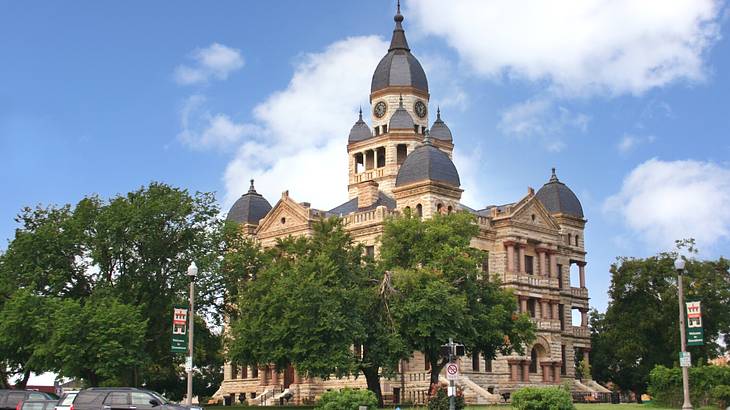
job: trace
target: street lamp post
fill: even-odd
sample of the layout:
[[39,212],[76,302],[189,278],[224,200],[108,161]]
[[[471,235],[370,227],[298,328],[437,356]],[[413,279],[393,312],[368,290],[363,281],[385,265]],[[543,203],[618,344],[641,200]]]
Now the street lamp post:
[[187,380],[187,394],[186,403],[188,406],[192,405],[193,368],[193,343],[194,321],[194,291],[195,279],[199,270],[193,261],[187,269],[187,274],[190,279],[190,289],[189,302],[190,306],[188,335],[189,355],[186,362]]
[[[685,260],[678,256],[674,263],[674,265],[678,275],[678,288],[679,310],[679,320],[681,344],[681,350],[683,356],[686,352],[686,337],[684,307],[683,278],[683,274],[685,267]],[[689,388],[689,382],[688,367],[684,366],[681,366],[682,371],[683,391],[684,401],[682,407],[683,410],[692,410],[693,407],[690,401]]]

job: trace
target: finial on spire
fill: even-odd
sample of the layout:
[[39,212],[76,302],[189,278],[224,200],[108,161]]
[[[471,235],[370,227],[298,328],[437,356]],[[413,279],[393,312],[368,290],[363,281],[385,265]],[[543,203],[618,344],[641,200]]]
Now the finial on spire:
[[557,182],[558,180],[557,176],[556,175],[556,169],[554,166],[552,169],[552,174],[550,180],[550,182]]
[[250,179],[250,185],[248,193],[249,192],[255,192],[254,183],[254,179]]
[[441,120],[440,113],[440,106],[437,106],[437,121]]
[[397,5],[397,11],[395,17],[394,15],[395,27],[393,33],[389,50],[390,51],[397,49],[405,50],[410,51],[405,35],[402,25],[404,18],[401,13],[400,6],[400,1],[398,0]]
[[427,145],[432,145],[432,140],[430,136],[430,132],[429,129],[426,129],[424,133],[424,139],[423,143]]
[[359,121],[363,121],[362,114],[362,108],[360,105],[359,112]]

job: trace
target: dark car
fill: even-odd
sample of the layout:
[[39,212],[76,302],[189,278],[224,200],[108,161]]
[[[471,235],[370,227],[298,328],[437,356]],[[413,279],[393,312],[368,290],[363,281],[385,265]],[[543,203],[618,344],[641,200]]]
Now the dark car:
[[119,387],[121,388],[91,388],[82,390],[77,393],[70,410],[179,410],[203,410],[199,407],[190,407],[172,403],[161,395],[153,391],[141,389]]
[[18,403],[15,410],[53,410],[58,402],[58,400],[23,400]]
[[29,400],[58,400],[55,396],[47,393],[35,391],[23,390],[0,390],[0,410],[15,410],[19,402]]

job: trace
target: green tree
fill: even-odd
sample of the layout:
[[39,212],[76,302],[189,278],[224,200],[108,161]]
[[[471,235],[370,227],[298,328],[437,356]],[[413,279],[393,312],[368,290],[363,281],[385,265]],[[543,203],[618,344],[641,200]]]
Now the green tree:
[[18,383],[20,388],[24,388],[32,372],[39,373],[53,369],[53,365],[46,345],[51,333],[51,323],[50,316],[54,309],[52,301],[45,297],[37,295],[26,289],[20,289],[6,300],[0,313],[0,363],[4,363],[11,373],[22,375]]
[[132,380],[138,368],[144,363],[145,355],[143,350],[147,321],[143,319],[140,307],[124,304],[105,292],[99,292],[83,302],[71,299],[59,301],[53,314],[52,337],[46,342],[60,374],[64,376],[85,379],[92,386],[107,384],[118,385],[127,383]]
[[[208,318],[219,324],[221,315],[219,261],[222,238],[219,211],[212,194],[190,192],[159,183],[153,183],[125,195],[118,195],[107,201],[94,196],[83,199],[75,206],[25,208],[18,217],[19,227],[5,254],[0,257],[0,311],[18,288],[26,289],[35,295],[75,302],[83,309],[99,290],[121,304],[137,307],[145,324],[142,351],[143,363],[136,365],[134,374],[116,375],[127,384],[144,385],[178,398],[185,388],[180,382],[182,357],[171,354],[169,346],[172,306],[186,300],[189,281],[185,271],[189,263],[194,260],[200,268],[196,286],[196,309],[200,317]],[[220,347],[220,341],[200,345],[203,349]],[[199,326],[199,331],[206,331],[206,326]],[[210,338],[221,338],[211,332]],[[110,378],[107,373],[100,378]],[[207,357],[214,358],[212,351]]]
[[379,290],[380,278],[374,269],[372,260],[364,259],[362,246],[354,244],[339,220],[335,218],[315,223],[312,237],[287,238],[279,241],[276,247],[267,251],[262,256],[251,242],[242,242],[238,248],[232,248],[226,257],[231,260],[262,261],[266,263],[243,264],[246,268],[229,277],[240,279],[228,281],[234,288],[228,294],[238,293],[237,313],[231,326],[229,352],[232,361],[246,365],[274,364],[277,369],[284,369],[291,364],[303,374],[325,378],[334,375],[338,377],[363,372],[369,387],[382,402],[378,368],[393,369],[402,355],[402,346],[383,321],[383,306]]
[[503,288],[496,277],[491,278],[479,269],[486,255],[481,251],[470,247],[470,240],[479,233],[472,214],[460,212],[453,214],[422,220],[409,214],[391,220],[385,225],[381,251],[383,268],[392,272],[394,287],[397,292],[391,300],[392,311],[400,334],[410,352],[422,351],[431,366],[431,383],[437,383],[439,373],[448,360],[440,356],[440,345],[446,343],[450,337],[465,344],[472,354],[480,352],[492,360],[498,353],[507,354],[514,350],[523,354],[523,345],[534,339],[534,327],[526,314],[517,315],[517,301],[511,291]]
[[[605,314],[591,312],[593,375],[597,381],[612,382],[624,390],[632,390],[638,397],[646,391],[649,373],[657,364],[669,367],[678,362],[679,342],[677,275],[673,265],[677,254],[672,252],[642,259],[621,257],[611,267],[612,278],[609,293],[609,304]],[[687,298],[696,298],[702,301],[703,324],[705,343],[702,347],[689,347],[694,363],[704,362],[726,351],[727,337],[730,330],[730,277],[728,260],[723,258],[714,261],[690,258],[687,262],[683,283]],[[678,241],[678,245],[687,249],[691,254],[695,253],[694,240]]]

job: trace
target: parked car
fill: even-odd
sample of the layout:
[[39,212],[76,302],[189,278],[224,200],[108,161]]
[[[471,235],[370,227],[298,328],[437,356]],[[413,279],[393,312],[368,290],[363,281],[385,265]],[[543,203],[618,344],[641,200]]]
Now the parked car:
[[54,410],[70,410],[73,402],[75,398],[79,391],[73,391],[71,392],[64,393],[54,408]]
[[19,402],[27,400],[58,400],[58,398],[51,394],[42,392],[25,390],[0,390],[0,410],[15,410]]
[[59,400],[21,400],[16,406],[15,410],[53,410]]
[[168,400],[158,393],[149,390],[126,387],[119,387],[115,388],[91,388],[82,390],[78,392],[73,400],[70,410],[179,410],[202,410],[202,408],[197,406],[190,407],[173,403]]

